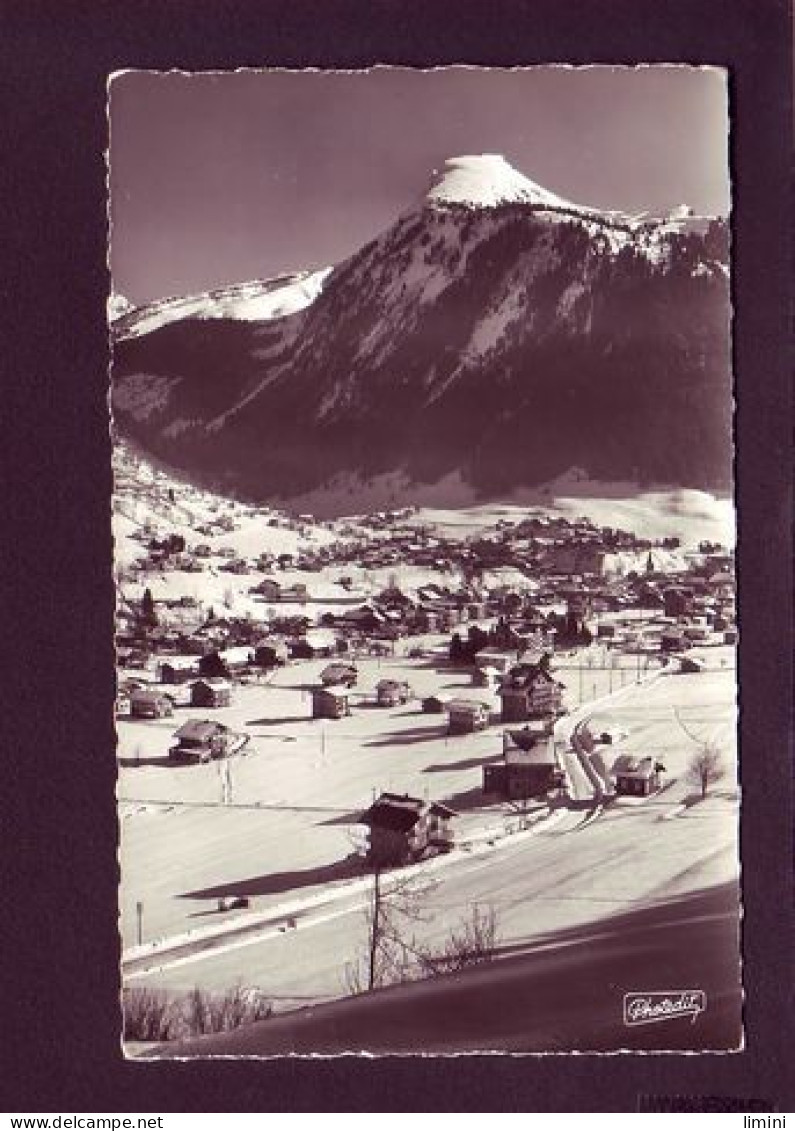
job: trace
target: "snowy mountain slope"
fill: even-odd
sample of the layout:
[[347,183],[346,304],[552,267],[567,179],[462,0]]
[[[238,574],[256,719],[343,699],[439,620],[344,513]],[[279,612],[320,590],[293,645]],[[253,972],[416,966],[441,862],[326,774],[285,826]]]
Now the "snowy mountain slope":
[[406,484],[467,483],[477,496],[544,482],[577,463],[593,478],[725,488],[730,481],[730,413],[728,231],[722,220],[699,225],[690,214],[636,218],[579,207],[534,184],[497,157],[453,159],[425,197],[379,236],[323,278],[316,298],[293,313],[249,322],[180,317],[149,332],[117,339],[114,350],[114,408],[119,426],[165,461],[261,498],[301,496],[340,475],[354,486],[396,472]]
[[243,321],[264,321],[295,313],[303,309],[316,299],[332,269],[328,267],[314,272],[299,272],[264,281],[257,280],[215,289],[195,295],[170,297],[136,308],[120,295],[109,301],[109,320],[115,336],[121,339],[140,336],[175,321],[186,319],[227,319]]

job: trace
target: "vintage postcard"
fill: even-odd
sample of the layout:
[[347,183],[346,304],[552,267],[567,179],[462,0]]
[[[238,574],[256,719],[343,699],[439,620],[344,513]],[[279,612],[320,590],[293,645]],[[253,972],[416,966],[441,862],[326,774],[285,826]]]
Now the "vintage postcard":
[[733,1052],[743,1048],[731,358],[731,269],[728,77],[720,68],[657,65],[342,71],[118,72],[108,82],[108,200],[117,657],[118,798],[124,1047],[130,1057],[626,1052]]

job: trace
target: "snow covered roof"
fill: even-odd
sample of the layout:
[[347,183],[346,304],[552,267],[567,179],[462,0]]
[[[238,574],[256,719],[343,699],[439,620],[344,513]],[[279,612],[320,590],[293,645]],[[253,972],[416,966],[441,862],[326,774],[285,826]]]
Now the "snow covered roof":
[[522,750],[529,750],[540,742],[545,744],[545,740],[551,737],[554,731],[548,721],[538,720],[519,730],[505,731],[503,735],[504,749],[518,748]]
[[245,665],[250,663],[252,658],[252,651],[250,647],[246,646],[236,646],[221,651],[219,654],[220,659],[226,664],[240,664]]
[[488,710],[488,705],[479,700],[460,698],[455,698],[447,701],[446,706],[447,711],[458,714],[478,714],[485,710]]
[[320,699],[326,698],[341,699],[346,699],[348,695],[348,689],[344,686],[336,684],[313,686],[311,689],[311,694]]
[[530,747],[512,746],[507,748],[504,753],[504,761],[506,765],[540,765],[545,766],[556,765],[556,758],[549,744],[544,742],[539,742]]
[[503,687],[510,688],[529,688],[538,680],[544,680],[551,683],[555,681],[548,671],[536,664],[522,663],[516,665],[508,671],[503,680]]
[[159,701],[168,698],[168,693],[173,694],[174,689],[170,687],[167,691],[161,687],[157,687],[150,685],[133,688],[131,691],[131,698],[138,702],[142,702]]
[[321,629],[311,630],[306,632],[304,639],[307,645],[314,648],[334,647],[336,643],[336,637],[334,633],[328,630]]
[[631,755],[621,755],[613,765],[612,772],[614,776],[637,778],[646,778],[651,777],[654,771],[654,759],[649,756],[639,759]]
[[225,732],[227,728],[218,722],[194,719],[187,722],[174,733],[176,738],[203,742],[207,741],[217,734]]
[[326,666],[320,674],[321,679],[332,681],[337,677],[344,678],[349,676],[358,674],[356,666],[352,664],[344,662],[335,662]]

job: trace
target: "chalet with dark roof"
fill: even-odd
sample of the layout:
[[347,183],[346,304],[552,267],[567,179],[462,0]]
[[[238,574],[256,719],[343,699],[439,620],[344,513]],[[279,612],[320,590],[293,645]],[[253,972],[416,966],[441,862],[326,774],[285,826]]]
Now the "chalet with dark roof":
[[228,753],[231,740],[231,733],[227,727],[216,721],[192,719],[187,722],[175,732],[176,744],[169,749],[169,758],[176,760],[207,762],[214,758],[224,757]]
[[231,702],[232,687],[228,680],[218,677],[205,677],[193,682],[191,689],[191,705],[210,708],[217,708],[229,706]]
[[350,709],[347,688],[339,686],[316,686],[311,689],[312,703],[312,718],[338,719],[350,715]]
[[251,648],[246,645],[208,652],[199,660],[199,671],[202,676],[228,678],[243,674],[249,670],[252,664],[253,654]]
[[412,698],[412,691],[410,685],[406,681],[391,679],[382,679],[376,685],[376,699],[379,706],[388,707],[395,706],[407,703]]
[[544,664],[516,664],[504,675],[499,690],[502,708],[501,717],[503,722],[520,722],[538,718],[557,715],[562,710],[562,686]]
[[289,651],[287,645],[283,640],[263,640],[253,646],[253,656],[255,665],[262,668],[270,668],[286,664],[289,656]]
[[167,717],[173,714],[174,706],[173,700],[160,689],[147,686],[135,689],[130,696],[130,717],[142,719]]
[[382,794],[360,818],[360,822],[369,828],[368,858],[375,866],[392,866],[408,863],[434,851],[448,851],[453,845],[452,819],[457,816],[455,811],[442,804],[387,792]]
[[448,733],[453,734],[464,734],[486,729],[490,722],[490,709],[487,703],[476,699],[455,698],[447,701],[446,708],[448,716]]
[[358,670],[355,665],[343,662],[335,662],[328,665],[321,671],[320,676],[321,683],[325,686],[338,686],[351,687],[356,684],[358,677]]
[[185,682],[199,675],[199,659],[196,655],[184,657],[172,657],[159,665],[159,680],[165,684],[176,684]]

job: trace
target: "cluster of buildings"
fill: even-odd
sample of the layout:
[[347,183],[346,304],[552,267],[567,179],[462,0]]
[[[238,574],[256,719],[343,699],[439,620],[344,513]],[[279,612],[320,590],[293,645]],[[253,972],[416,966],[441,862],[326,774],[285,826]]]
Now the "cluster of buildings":
[[[161,719],[184,707],[209,710],[231,706],[237,686],[290,661],[327,660],[309,691],[312,718],[335,720],[349,716],[357,703],[357,655],[393,652],[396,641],[437,636],[446,661],[471,673],[472,689],[451,697],[428,695],[417,705],[422,711],[446,716],[446,733],[462,736],[502,724],[502,756],[483,765],[483,795],[518,803],[552,794],[565,786],[565,773],[554,738],[554,722],[564,711],[563,686],[554,675],[554,654],[597,641],[619,650],[681,655],[695,645],[736,640],[734,561],[721,547],[705,545],[688,558],[673,538],[654,545],[627,532],[535,513],[518,522],[502,520],[490,532],[461,541],[419,527],[414,511],[383,512],[334,529],[339,538],[319,546],[308,537],[294,555],[265,553],[248,560],[217,540],[235,529],[235,517],[221,506],[201,505],[212,517],[198,524],[189,510],[191,497],[156,477],[144,493],[159,524],[148,518],[138,527],[143,556],[131,567],[138,580],[149,572],[218,570],[232,574],[260,573],[246,593],[269,608],[262,618],[209,608],[188,594],[156,601],[146,588],[143,600],[127,599],[121,586],[117,612],[117,647],[120,668],[157,666],[155,681],[129,675],[119,682],[117,712],[135,719]],[[361,817],[369,832],[369,855],[376,864],[398,864],[452,846],[455,811],[439,802],[386,792]],[[219,721],[193,717],[177,729],[170,758],[203,761],[227,755],[241,738]],[[366,596],[347,578],[325,583],[326,598],[317,602],[311,573],[351,563],[361,570],[389,567],[395,578],[379,592]],[[662,767],[651,758],[620,757],[613,768],[618,793],[642,795],[656,788]],[[396,708],[415,699],[412,687],[403,679],[385,678],[377,682],[371,701],[381,708]],[[424,567],[436,580],[403,587],[398,582],[400,567]],[[310,515],[291,519],[270,514],[262,520],[308,533],[314,524]],[[612,555],[634,555],[639,567],[622,573],[607,568]],[[199,540],[190,545],[168,524],[178,522],[195,530]]]

